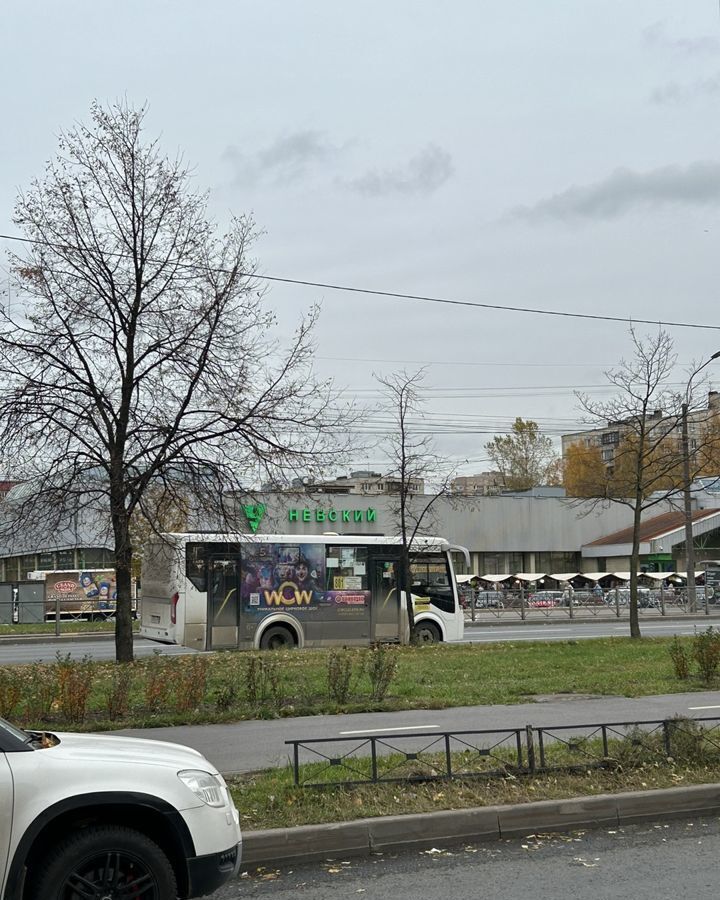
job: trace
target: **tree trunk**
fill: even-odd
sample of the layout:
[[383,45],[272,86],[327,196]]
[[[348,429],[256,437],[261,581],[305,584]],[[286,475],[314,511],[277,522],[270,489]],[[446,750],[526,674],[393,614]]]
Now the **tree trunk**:
[[112,519],[115,543],[115,562],[117,595],[115,636],[116,658],[117,662],[130,662],[134,659],[133,644],[132,619],[132,549],[130,536],[129,517],[123,508],[121,511],[113,511]]
[[638,582],[639,560],[640,529],[641,519],[641,502],[637,499],[634,511],[633,524],[633,535],[631,561],[630,582],[630,634],[631,638],[641,638],[639,622],[638,605]]

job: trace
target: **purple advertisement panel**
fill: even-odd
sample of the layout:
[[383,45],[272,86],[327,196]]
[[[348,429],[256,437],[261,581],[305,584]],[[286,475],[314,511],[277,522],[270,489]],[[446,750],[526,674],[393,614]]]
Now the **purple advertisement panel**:
[[243,547],[241,571],[241,601],[243,609],[250,611],[287,608],[293,610],[314,609],[325,603],[325,549],[323,545],[311,544],[258,544],[247,544]]

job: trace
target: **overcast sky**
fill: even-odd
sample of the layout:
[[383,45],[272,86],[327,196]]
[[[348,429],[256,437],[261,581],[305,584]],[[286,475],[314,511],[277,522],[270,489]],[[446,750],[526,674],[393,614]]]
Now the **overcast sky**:
[[[720,326],[718,297],[720,248],[720,18],[718,0],[432,0],[368,0],[353,4],[327,0],[123,0],[12,2],[4,7],[0,43],[3,124],[0,176],[0,232],[17,234],[11,220],[14,198],[55,151],[58,131],[88,117],[91,100],[149,103],[148,133],[161,135],[168,154],[180,149],[195,167],[197,186],[211,189],[213,214],[222,222],[232,213],[252,212],[264,233],[255,250],[266,275],[514,307]],[[550,435],[576,430],[581,420],[573,388],[603,397],[604,372],[630,353],[627,324],[376,297],[324,288],[274,285],[267,300],[288,327],[316,300],[323,308],[317,339],[317,370],[333,377],[346,395],[371,401],[377,388],[372,375],[427,365],[428,423],[476,433],[439,436],[439,448],[464,461],[464,473],[487,469],[483,445],[517,416],[535,419]],[[720,331],[673,327],[681,382],[690,366],[720,349]],[[379,465],[379,455],[370,451],[355,464]],[[712,386],[720,388],[720,367],[713,363]]]

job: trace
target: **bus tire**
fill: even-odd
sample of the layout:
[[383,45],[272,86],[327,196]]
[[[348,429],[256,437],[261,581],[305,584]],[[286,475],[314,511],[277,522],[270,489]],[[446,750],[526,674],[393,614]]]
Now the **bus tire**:
[[259,645],[261,650],[284,650],[297,648],[298,644],[297,638],[291,628],[281,625],[275,625],[267,628],[263,633]]
[[413,642],[417,644],[433,644],[441,641],[441,634],[439,628],[433,623],[429,621],[422,621],[414,625],[413,632]]

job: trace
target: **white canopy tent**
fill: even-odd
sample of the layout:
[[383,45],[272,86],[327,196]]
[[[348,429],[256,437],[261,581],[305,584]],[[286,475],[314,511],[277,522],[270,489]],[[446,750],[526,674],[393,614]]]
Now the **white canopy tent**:
[[547,577],[546,573],[518,573],[513,577],[518,580],[523,581],[530,583],[536,582],[543,579]]
[[550,574],[548,577],[560,582],[568,582],[577,577],[582,575],[582,573],[576,572],[569,573],[558,573]]
[[594,582],[598,582],[603,579],[611,575],[613,573],[603,572],[586,572],[582,573],[583,577]]

